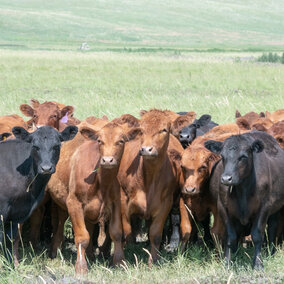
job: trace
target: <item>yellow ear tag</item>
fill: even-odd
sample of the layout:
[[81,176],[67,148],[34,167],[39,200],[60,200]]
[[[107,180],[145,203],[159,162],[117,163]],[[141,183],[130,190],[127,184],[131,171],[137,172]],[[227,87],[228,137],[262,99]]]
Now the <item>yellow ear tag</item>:
[[7,140],[7,138],[8,137],[4,136],[3,141]]

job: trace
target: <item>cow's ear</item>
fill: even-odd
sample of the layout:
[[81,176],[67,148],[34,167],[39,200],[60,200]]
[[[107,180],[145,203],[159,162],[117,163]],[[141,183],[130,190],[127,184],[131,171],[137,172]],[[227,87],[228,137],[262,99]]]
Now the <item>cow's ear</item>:
[[22,113],[26,116],[31,117],[33,117],[34,113],[34,109],[30,106],[26,104],[21,104],[19,108]]
[[12,135],[11,133],[6,132],[1,134],[0,135],[0,141],[5,141],[8,137]]
[[97,140],[98,138],[98,132],[91,128],[86,126],[85,126],[81,128],[80,132],[83,137],[88,140]]
[[78,131],[78,127],[76,126],[70,126],[66,127],[61,133],[60,131],[60,139],[62,142],[65,141],[72,140],[76,135]]
[[141,117],[147,113],[149,111],[145,110],[140,110],[139,115],[140,113],[140,117]]
[[74,107],[69,105],[67,106],[66,106],[62,109],[60,111],[60,118],[62,118],[68,113],[69,116],[73,114],[74,110]]
[[127,137],[126,141],[129,141],[135,139],[137,137],[142,135],[143,131],[141,128],[137,127],[133,128],[131,128],[126,135],[126,139]]
[[197,120],[197,125],[199,125],[199,127],[204,126],[206,126],[211,120],[211,116],[207,114],[203,115]]
[[218,160],[220,160],[220,156],[217,155],[213,153],[212,152],[208,158],[208,162],[209,174],[211,174],[213,166],[215,165]]
[[241,113],[237,110],[236,109],[235,118],[237,118],[241,117]]
[[236,121],[236,123],[241,130],[249,130],[251,129],[249,123],[245,118],[241,117],[242,118],[238,118]]
[[31,106],[34,108],[35,108],[39,107],[40,103],[39,101],[35,99],[31,99],[30,102]]
[[251,148],[253,149],[251,150],[257,153],[259,153],[263,151],[264,147],[264,146],[263,142],[259,140],[255,140],[252,144]]
[[105,115],[103,115],[101,119],[107,121],[108,121],[108,117]]
[[209,140],[205,142],[204,145],[207,149],[216,154],[220,154],[222,150],[223,144],[222,142],[211,140]]
[[12,132],[16,138],[17,139],[19,139],[27,142],[31,142],[32,138],[31,134],[22,127],[21,127],[15,126],[17,127],[13,127]]

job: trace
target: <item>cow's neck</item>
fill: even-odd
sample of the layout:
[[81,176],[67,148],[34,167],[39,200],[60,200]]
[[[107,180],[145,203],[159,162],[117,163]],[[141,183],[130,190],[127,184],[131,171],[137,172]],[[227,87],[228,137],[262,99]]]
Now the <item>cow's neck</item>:
[[238,205],[240,214],[240,220],[243,225],[248,223],[249,219],[249,203],[254,194],[256,186],[256,178],[254,168],[252,168],[251,172],[240,184],[233,187],[232,192],[231,194],[235,195],[237,200]]
[[107,191],[113,186],[113,182],[117,180],[117,177],[119,166],[112,168],[106,168],[100,167],[98,170],[98,177],[100,185],[102,192]]
[[145,179],[147,182],[146,183],[153,181],[160,173],[166,161],[167,156],[167,152],[165,151],[166,152],[154,158],[150,159],[144,158],[143,156],[143,172]]

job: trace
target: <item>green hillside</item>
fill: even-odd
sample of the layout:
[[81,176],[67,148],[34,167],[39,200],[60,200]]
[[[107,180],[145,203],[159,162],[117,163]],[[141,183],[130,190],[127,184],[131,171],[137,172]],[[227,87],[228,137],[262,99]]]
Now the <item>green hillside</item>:
[[284,6],[282,0],[267,1],[241,0],[208,0],[204,1],[194,0],[190,1],[186,0],[173,1],[165,0],[146,1],[116,0],[103,1],[85,0],[76,1],[72,0],[51,0],[47,1],[39,0],[0,0],[0,48],[35,49],[52,49],[75,50],[79,48],[82,42],[87,42],[92,51],[103,49],[146,48],[150,50],[154,48],[173,49],[206,50],[210,49],[233,50],[282,50],[284,45]]

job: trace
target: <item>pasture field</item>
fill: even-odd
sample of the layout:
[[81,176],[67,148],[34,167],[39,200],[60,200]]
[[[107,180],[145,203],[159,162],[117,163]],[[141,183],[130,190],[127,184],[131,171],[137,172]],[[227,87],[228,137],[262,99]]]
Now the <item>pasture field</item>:
[[[90,53],[63,51],[28,51],[0,50],[0,114],[20,113],[18,106],[22,103],[28,103],[30,98],[37,98],[42,102],[46,100],[54,100],[76,106],[75,116],[82,119],[90,115],[101,116],[105,114],[111,119],[125,113],[130,113],[138,117],[140,109],[148,109],[153,107],[178,111],[195,111],[200,115],[208,112],[217,123],[233,122],[236,108],[242,113],[250,111],[272,111],[284,107],[284,65],[256,63],[254,59],[260,54],[253,53],[185,53],[177,54],[173,52],[151,53],[112,53],[108,52]],[[87,283],[257,283],[282,283],[284,279],[284,249],[279,247],[275,256],[272,257],[264,253],[264,272],[256,272],[251,269],[252,248],[238,250],[233,267],[228,270],[222,263],[221,252],[206,249],[202,244],[190,247],[183,256],[177,252],[170,254],[162,251],[161,263],[148,270],[147,263],[147,253],[142,249],[146,244],[126,248],[126,265],[119,269],[110,268],[107,261],[90,262],[89,274],[80,281]],[[29,248],[21,249],[22,262],[16,270],[11,270],[5,263],[4,259],[0,258],[0,283],[78,283],[79,279],[74,274],[74,264],[76,255],[72,240],[65,244],[63,251],[54,261],[47,257],[47,247],[42,245],[39,253]],[[71,231],[68,223],[66,232]]]
[[196,0],[187,1],[155,0],[134,1],[128,0],[99,0],[95,1],[91,0],[48,0],[0,0],[0,44],[1,48],[16,49],[75,50],[79,48],[82,42],[87,42],[92,51],[107,50],[143,50],[147,51],[158,50],[200,50],[256,50],[283,51],[284,39],[284,23],[283,19],[284,7],[282,0],[206,0],[202,1]]

